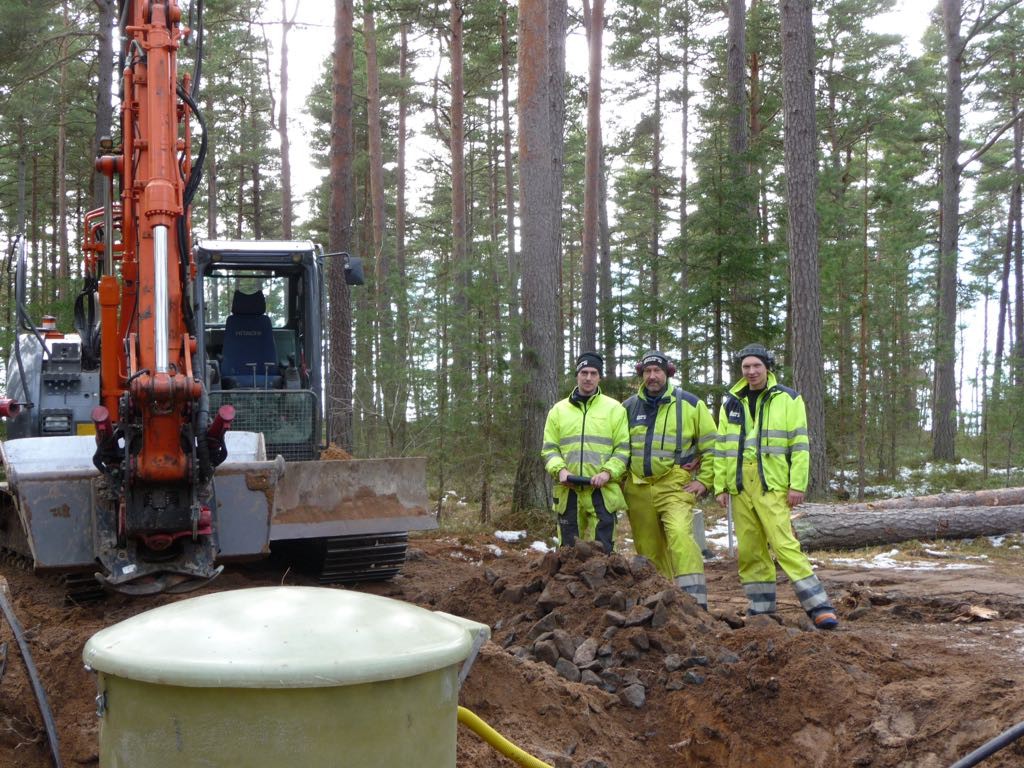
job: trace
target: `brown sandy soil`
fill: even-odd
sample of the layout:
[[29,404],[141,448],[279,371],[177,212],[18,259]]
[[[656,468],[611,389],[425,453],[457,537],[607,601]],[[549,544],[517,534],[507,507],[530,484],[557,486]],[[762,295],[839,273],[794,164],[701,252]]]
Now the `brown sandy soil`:
[[[365,590],[465,616],[489,624],[493,630],[460,694],[460,701],[525,750],[558,768],[709,766],[936,768],[946,766],[1024,718],[1024,624],[1024,569],[1014,564],[957,572],[818,569],[843,619],[838,632],[811,630],[787,584],[780,584],[778,621],[763,616],[742,626],[743,598],[731,560],[708,563],[711,616],[702,612],[641,561],[573,549],[545,555],[482,538],[416,537],[403,575],[391,583],[368,585]],[[64,766],[97,765],[96,682],[80,661],[84,643],[97,630],[178,597],[135,599],[118,596],[79,606],[65,606],[60,585],[9,563],[1,566],[56,718]],[[7,643],[6,668],[0,679],[0,766],[51,766],[42,721],[9,627],[2,624],[0,643]],[[290,571],[267,564],[228,572],[207,590],[312,582]],[[460,727],[457,765],[493,768],[514,764]],[[988,768],[1024,765],[1024,746],[1009,747],[983,764]],[[966,621],[971,604],[999,611],[994,621]]]

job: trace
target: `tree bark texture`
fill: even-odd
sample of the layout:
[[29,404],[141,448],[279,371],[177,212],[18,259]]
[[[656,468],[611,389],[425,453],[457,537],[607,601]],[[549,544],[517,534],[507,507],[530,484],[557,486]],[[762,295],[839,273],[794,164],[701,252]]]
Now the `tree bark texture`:
[[501,7],[500,27],[501,39],[501,72],[503,144],[504,151],[503,164],[505,188],[505,215],[508,285],[508,314],[510,322],[514,324],[519,316],[519,277],[520,267],[517,255],[515,235],[515,192],[513,176],[512,134],[510,113],[509,74],[510,43],[508,32],[508,10],[507,3],[503,3]]
[[955,372],[955,344],[957,305],[958,232],[961,168],[958,163],[963,89],[961,76],[963,45],[960,34],[961,16],[961,0],[943,0],[942,7],[946,47],[946,94],[944,114],[944,140],[941,153],[942,163],[938,273],[938,313],[935,342],[934,387],[934,403],[932,417],[932,458],[937,461],[952,461],[955,455],[955,441],[957,404]]
[[871,509],[869,504],[848,505],[807,504],[800,507],[793,520],[793,527],[804,550],[825,549],[850,549],[899,543],[907,540],[954,539],[996,535],[1024,531],[1024,503],[999,506],[955,506]]
[[[689,87],[690,75],[690,49],[691,45],[689,5],[687,1],[684,5],[685,25],[681,32],[682,36],[682,53],[681,148],[679,190],[679,216],[680,228],[679,269],[678,279],[680,292],[685,296],[689,294],[689,252],[690,242],[688,230],[689,198],[687,165],[689,160],[689,111],[691,96]],[[689,323],[685,317],[679,326],[680,353],[679,369],[681,382],[689,382],[691,378],[690,332]]]
[[363,34],[366,52],[367,82],[367,100],[370,198],[376,298],[376,318],[379,334],[376,377],[381,393],[381,410],[387,431],[387,447],[389,454],[394,455],[405,414],[398,411],[400,378],[406,368],[396,354],[394,320],[392,306],[392,292],[394,280],[390,255],[385,242],[384,211],[385,205],[380,88],[380,82],[373,3],[365,3],[363,13]]
[[811,458],[810,490],[820,492],[827,487],[828,477],[825,450],[825,428],[820,288],[818,257],[818,221],[816,209],[817,177],[817,147],[815,117],[812,8],[811,0],[782,0],[784,145],[788,211],[789,278],[792,309],[790,319],[793,353],[792,367],[795,387],[803,397],[807,411]]
[[522,0],[519,9],[519,100],[519,150],[522,257],[523,354],[521,360],[521,379],[524,383],[521,417],[520,461],[517,467],[513,498],[513,509],[543,509],[549,507],[549,484],[540,455],[546,413],[557,397],[557,369],[559,360],[558,317],[559,250],[557,221],[560,203],[555,191],[561,186],[552,182],[558,156],[553,145],[553,119],[549,90],[548,55],[549,5],[548,0]]
[[[353,0],[335,0],[335,52],[332,75],[332,113],[330,158],[329,247],[330,252],[346,251],[352,247],[354,206],[353,197],[353,157],[352,92],[354,61]],[[353,410],[352,308],[349,288],[345,281],[342,261],[335,257],[328,265],[330,364],[327,377],[327,406],[330,441],[350,451],[353,445]]]
[[[1013,129],[1013,152],[1014,182],[1011,196],[1010,213],[1013,223],[1013,254],[1015,281],[1015,301],[1014,324],[1016,347],[1013,361],[1014,381],[1019,386],[1024,384],[1024,221],[1022,215],[1022,184],[1024,180],[1024,126],[1024,120],[1018,118]],[[1015,90],[1011,100],[1011,112],[1016,115],[1021,108],[1019,91]],[[1021,76],[1015,51],[1013,57],[1014,67],[1012,73],[1015,80]]]
[[748,146],[747,124],[746,61],[746,40],[745,36],[746,10],[745,0],[728,0],[728,27],[726,72],[727,82],[727,95],[729,107],[729,140],[731,153],[737,158],[746,153]]
[[469,327],[469,294],[470,273],[467,250],[467,218],[466,193],[463,55],[463,10],[461,0],[451,0],[450,11],[451,106],[450,117],[450,137],[452,200],[452,271],[455,282],[453,288],[454,323],[463,327],[455,333],[455,343],[452,351],[455,368],[461,375],[470,376],[472,370],[467,332]]
[[205,101],[206,129],[209,135],[205,174],[207,185],[207,238],[212,239],[217,239],[219,210],[218,201],[219,188],[218,183],[217,142],[213,140],[215,115],[213,94],[207,90]]
[[[280,140],[281,166],[282,224],[282,237],[289,241],[292,237],[293,205],[291,184],[290,143],[288,123],[288,36],[295,18],[289,19],[287,15],[287,0],[281,0],[282,25],[280,62],[280,98],[278,122],[278,128]],[[295,13],[299,6],[296,4]]]
[[1024,505],[1024,488],[1003,488],[959,493],[946,493],[922,496],[893,498],[853,505],[848,505],[843,508],[896,509],[989,506]]
[[[587,122],[584,193],[584,212],[582,246],[581,350],[596,350],[597,302],[597,263],[600,191],[601,157],[601,72],[604,17],[604,0],[594,0],[593,7],[588,14],[587,33],[589,48],[589,76],[587,106]],[[584,7],[589,9],[589,2],[585,0]]]
[[[98,156],[100,141],[113,136],[113,108],[111,99],[114,62],[114,53],[113,34],[115,22],[115,0],[94,0],[98,10],[98,19],[99,31],[97,36],[98,54],[96,117],[93,146],[94,154]],[[98,208],[103,207],[106,197],[104,188],[107,184],[106,177],[98,171],[94,171],[92,189],[93,207]]]
[[[396,358],[400,362],[408,360],[411,333],[409,307],[405,233],[406,221],[406,140],[409,99],[408,89],[402,87],[398,99],[398,119],[395,224],[395,294],[393,298],[397,305]],[[407,434],[406,416],[409,400],[408,378],[403,365],[396,412],[400,420],[400,432],[397,438],[397,447],[404,452]],[[400,31],[400,45],[399,72],[401,80],[405,82],[409,74],[408,23],[403,21]]]

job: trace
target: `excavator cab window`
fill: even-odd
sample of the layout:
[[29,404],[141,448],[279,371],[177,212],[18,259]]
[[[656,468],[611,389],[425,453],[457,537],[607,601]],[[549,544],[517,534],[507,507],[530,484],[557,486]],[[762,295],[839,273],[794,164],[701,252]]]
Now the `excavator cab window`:
[[224,389],[242,388],[277,389],[296,383],[296,375],[287,375],[290,368],[297,368],[300,359],[301,303],[296,295],[301,289],[301,280],[292,275],[276,273],[259,273],[248,270],[211,271],[203,281],[207,358],[219,369],[218,381],[211,384]]

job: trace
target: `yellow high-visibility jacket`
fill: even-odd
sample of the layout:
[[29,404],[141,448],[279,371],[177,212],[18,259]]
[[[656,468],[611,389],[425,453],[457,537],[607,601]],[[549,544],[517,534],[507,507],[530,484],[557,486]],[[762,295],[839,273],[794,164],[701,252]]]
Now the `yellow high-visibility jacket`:
[[714,486],[716,495],[726,491],[736,495],[742,488],[742,461],[757,461],[763,491],[806,491],[809,477],[809,447],[806,412],[803,400],[797,392],[778,383],[774,374],[769,371],[765,389],[758,397],[756,403],[756,420],[751,413],[746,395],[748,386],[744,378],[733,385],[720,409],[714,466]]
[[635,479],[656,479],[671,471],[673,467],[688,464],[699,457],[705,459],[692,476],[710,489],[715,475],[711,457],[715,444],[717,431],[707,405],[698,397],[678,387],[668,390],[654,403],[648,398],[641,387],[639,392],[623,402],[629,419],[630,439],[630,470]]
[[[590,477],[606,470],[614,481],[618,481],[624,473],[629,461],[629,435],[625,410],[619,402],[598,392],[585,402],[578,399],[575,388],[573,394],[555,404],[547,414],[541,456],[545,463],[545,470],[557,481],[554,490],[555,503],[554,510],[560,514],[565,510],[570,489],[557,483],[559,473],[564,467],[570,474]],[[610,512],[625,509],[625,501],[618,482],[609,482],[601,490],[606,509]],[[576,489],[582,501],[588,502],[594,488],[587,486]]]

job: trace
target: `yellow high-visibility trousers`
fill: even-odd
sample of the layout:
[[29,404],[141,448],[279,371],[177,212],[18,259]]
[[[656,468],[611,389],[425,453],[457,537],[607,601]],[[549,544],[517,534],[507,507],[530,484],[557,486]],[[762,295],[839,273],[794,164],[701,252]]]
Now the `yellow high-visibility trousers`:
[[649,559],[663,576],[674,581],[705,607],[707,602],[702,553],[693,536],[693,509],[697,498],[682,489],[691,480],[690,472],[675,466],[671,471],[657,478],[639,478],[629,473],[624,490],[636,552]]

